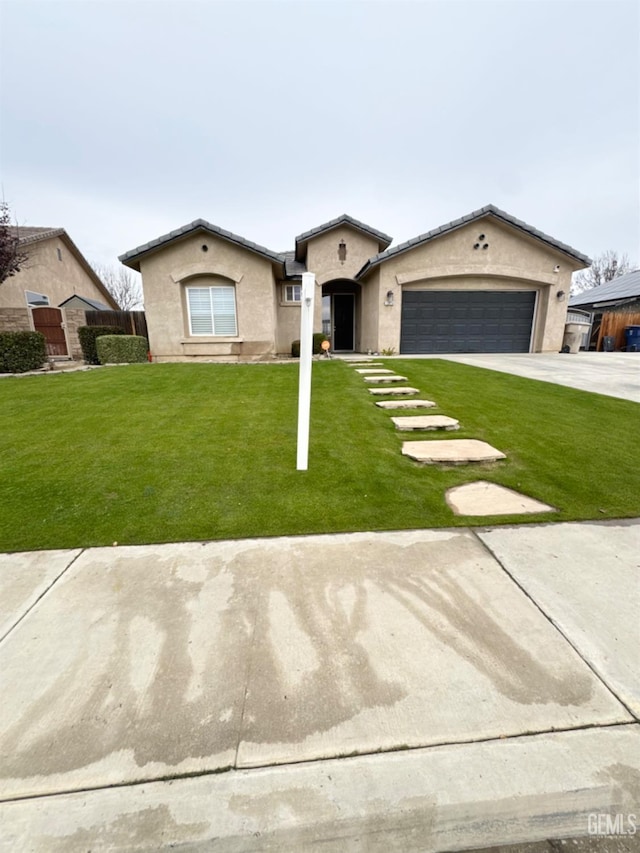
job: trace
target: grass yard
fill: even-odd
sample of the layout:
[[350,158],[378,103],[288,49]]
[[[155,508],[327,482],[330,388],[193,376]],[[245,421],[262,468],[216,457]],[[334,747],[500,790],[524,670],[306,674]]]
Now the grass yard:
[[417,465],[399,454],[402,441],[443,436],[396,432],[390,419],[394,413],[376,408],[362,376],[340,361],[316,362],[313,369],[312,429],[308,472],[296,472],[297,365],[136,365],[65,374],[7,378],[0,381],[0,408],[3,427],[0,433],[0,551],[6,551],[349,531],[466,525],[472,520],[452,515],[443,498],[447,487],[482,478],[509,486],[559,508],[554,515],[493,517],[470,523],[622,518],[640,516],[639,411],[638,404],[440,360],[394,360],[390,365],[440,406],[420,413],[446,414],[460,419],[461,429],[444,438],[483,438],[508,455],[506,462],[451,468]]

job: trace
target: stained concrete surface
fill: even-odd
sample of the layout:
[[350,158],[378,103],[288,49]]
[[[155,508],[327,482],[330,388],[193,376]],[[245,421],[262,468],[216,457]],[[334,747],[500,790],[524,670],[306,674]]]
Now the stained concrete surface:
[[640,720],[640,520],[615,522],[541,525],[514,528],[504,527],[477,533],[517,581],[579,650],[581,654]]
[[630,721],[630,715],[469,530],[397,532],[86,550],[0,644],[0,670],[4,682],[0,724],[0,789],[4,797],[28,796],[205,771],[281,763]]
[[427,464],[465,464],[475,462],[487,462],[496,461],[506,458],[504,454],[486,442],[474,439],[448,439],[444,440],[410,441],[402,443],[402,454],[420,463]]
[[[595,817],[640,812],[640,727],[621,702],[631,705],[634,631],[624,600],[637,612],[638,521],[446,531],[423,531],[88,550],[56,579],[0,644],[3,703],[0,707],[0,850],[39,853],[181,849],[233,851],[444,851],[586,836]],[[598,851],[628,853],[610,837]],[[605,579],[611,579],[602,613],[599,604]],[[261,766],[215,773],[244,762]],[[34,585],[39,577],[37,553],[33,555]],[[569,849],[592,852],[586,841]],[[620,564],[609,575],[613,554]],[[371,754],[342,757],[364,749]]]
[[[638,804],[640,726],[619,726],[448,746],[211,775],[0,804],[0,849],[5,853],[69,853],[179,849],[228,853],[254,853],[258,851],[348,853],[428,853],[587,835],[596,815],[630,814]],[[628,850],[607,843],[601,850],[614,853]],[[593,847],[582,847],[578,853],[591,853]]]
[[445,495],[446,501],[456,515],[481,516],[510,515],[530,513],[551,512],[555,508],[518,492],[495,483],[484,481],[477,481],[450,488]]
[[4,636],[10,628],[18,622],[30,608],[68,567],[81,552],[80,549],[72,550],[48,551],[6,554],[0,554],[0,639]]

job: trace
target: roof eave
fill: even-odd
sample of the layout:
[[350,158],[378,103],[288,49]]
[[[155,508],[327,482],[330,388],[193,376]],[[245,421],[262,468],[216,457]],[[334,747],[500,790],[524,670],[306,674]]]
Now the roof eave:
[[558,241],[506,213],[493,205],[488,205],[472,213],[439,227],[388,250],[372,257],[356,275],[356,279],[360,278],[376,266],[433,240],[487,217],[492,216],[505,224],[546,244],[553,250],[560,253],[588,267],[592,262],[590,258],[574,250],[569,246]]
[[198,219],[181,228],[170,232],[142,246],[124,253],[117,258],[126,266],[140,272],[140,262],[151,254],[164,248],[174,241],[182,239],[195,233],[199,230],[238,246],[284,268],[284,259],[278,254],[227,231],[211,224],[202,219]]

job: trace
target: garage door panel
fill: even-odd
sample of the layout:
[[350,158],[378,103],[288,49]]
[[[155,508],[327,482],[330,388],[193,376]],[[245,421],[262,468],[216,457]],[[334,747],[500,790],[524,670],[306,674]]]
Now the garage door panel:
[[535,291],[405,291],[402,298],[401,353],[492,352],[529,352],[535,302]]

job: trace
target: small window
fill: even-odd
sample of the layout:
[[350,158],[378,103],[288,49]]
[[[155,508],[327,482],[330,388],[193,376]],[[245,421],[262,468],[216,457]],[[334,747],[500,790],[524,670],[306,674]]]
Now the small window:
[[26,290],[25,293],[26,302],[29,307],[36,307],[49,306],[50,304],[49,299],[47,295]]
[[62,261],[62,256],[61,249],[59,248],[57,248],[57,256],[59,261]]
[[284,285],[284,301],[288,303],[300,303],[301,299],[301,285],[297,284],[291,285]]
[[231,286],[215,286],[211,287],[195,287],[187,288],[187,297],[190,331],[190,335],[225,336],[237,336],[237,325],[235,295],[235,288]]

